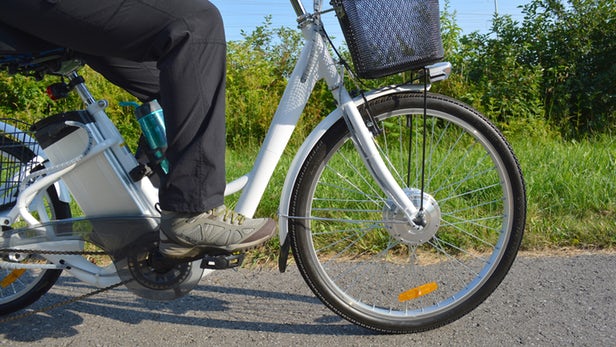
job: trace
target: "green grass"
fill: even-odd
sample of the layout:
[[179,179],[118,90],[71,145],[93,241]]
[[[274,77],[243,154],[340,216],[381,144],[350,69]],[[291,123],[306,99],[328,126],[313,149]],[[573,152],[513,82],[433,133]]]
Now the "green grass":
[[613,248],[616,244],[616,140],[607,136],[591,140],[575,141],[567,141],[544,138],[525,139],[521,135],[510,139],[521,164],[525,177],[527,189],[528,211],[526,233],[523,248],[528,249],[538,249],[564,247],[587,248]]

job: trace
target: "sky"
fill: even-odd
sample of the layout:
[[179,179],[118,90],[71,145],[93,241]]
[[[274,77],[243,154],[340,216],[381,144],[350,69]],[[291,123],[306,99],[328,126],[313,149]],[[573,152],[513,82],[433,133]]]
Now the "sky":
[[[222,14],[225,25],[226,34],[229,41],[242,39],[241,33],[242,29],[247,33],[251,33],[255,27],[263,24],[266,15],[272,15],[272,28],[282,27],[297,28],[296,17],[289,0],[209,0],[217,6]],[[456,11],[457,24],[462,28],[464,35],[476,31],[485,33],[489,30],[492,17],[496,8],[499,14],[510,14],[514,20],[522,21],[523,17],[519,6],[530,2],[530,0],[449,0],[451,10]],[[343,38],[336,19],[333,13],[323,14],[323,19],[326,29],[331,37]],[[312,0],[303,0],[304,6],[308,9],[312,9]],[[329,8],[329,0],[323,0],[323,9]],[[442,9],[445,0],[441,0],[440,5]]]

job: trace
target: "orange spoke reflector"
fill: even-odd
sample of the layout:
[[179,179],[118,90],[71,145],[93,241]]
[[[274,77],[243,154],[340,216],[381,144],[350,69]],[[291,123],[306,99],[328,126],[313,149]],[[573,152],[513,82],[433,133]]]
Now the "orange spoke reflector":
[[417,298],[428,294],[438,289],[438,286],[436,282],[430,282],[417,287],[411,289],[399,294],[398,299],[400,302],[404,302],[410,300],[416,299]]
[[26,269],[15,269],[0,282],[0,287],[5,288],[11,284],[16,280],[24,273],[26,272]]

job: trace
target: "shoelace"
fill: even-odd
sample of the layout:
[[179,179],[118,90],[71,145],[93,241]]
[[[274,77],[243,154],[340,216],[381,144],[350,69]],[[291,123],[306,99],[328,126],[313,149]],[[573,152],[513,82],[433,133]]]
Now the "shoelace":
[[211,213],[216,217],[220,216],[220,212],[222,212],[222,220],[225,222],[229,221],[231,225],[237,223],[238,225],[242,225],[246,219],[246,217],[232,210],[228,209],[225,207],[224,211],[220,211],[212,210]]

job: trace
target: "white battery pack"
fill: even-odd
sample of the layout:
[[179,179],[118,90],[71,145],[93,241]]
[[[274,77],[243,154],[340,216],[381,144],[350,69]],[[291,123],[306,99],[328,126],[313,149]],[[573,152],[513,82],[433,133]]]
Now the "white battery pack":
[[[137,192],[141,184],[133,182],[127,172],[138,165],[137,160],[131,157],[134,162],[128,161],[130,167],[123,168],[110,149],[105,151],[86,160],[82,160],[77,163],[77,167],[62,177],[74,199],[86,216],[139,215],[151,209],[151,207],[144,207],[143,197]],[[87,111],[73,111],[48,117],[36,123],[33,127],[36,138],[50,161],[54,165],[60,165],[75,159],[83,153],[99,144],[101,137],[97,130],[94,120]],[[67,121],[84,124],[88,129],[65,124]],[[124,157],[121,162],[126,166],[127,161]],[[89,130],[94,136],[88,136]]]

